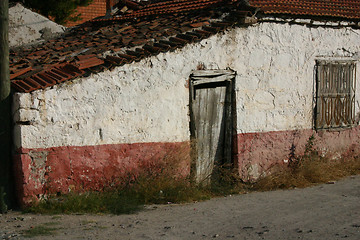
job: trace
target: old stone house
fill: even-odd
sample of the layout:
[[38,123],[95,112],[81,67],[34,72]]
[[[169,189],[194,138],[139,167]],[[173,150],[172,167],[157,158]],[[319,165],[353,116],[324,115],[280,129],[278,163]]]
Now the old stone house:
[[39,46],[14,50],[10,52],[12,86],[15,91],[13,104],[14,124],[14,161],[19,199],[22,204],[49,192],[66,192],[70,189],[100,189],[114,179],[148,161],[156,161],[157,154],[189,145],[190,140],[194,139],[196,152],[194,173],[198,182],[206,181],[212,170],[214,162],[229,163],[236,167],[244,180],[253,180],[266,173],[273,164],[286,162],[292,153],[301,154],[310,136],[314,135],[316,146],[322,154],[328,154],[335,157],[343,154],[354,155],[359,153],[360,139],[358,121],[360,102],[358,65],[360,54],[360,3],[355,1],[241,0],[176,0],[149,4],[110,18],[91,21],[57,39],[50,40]]

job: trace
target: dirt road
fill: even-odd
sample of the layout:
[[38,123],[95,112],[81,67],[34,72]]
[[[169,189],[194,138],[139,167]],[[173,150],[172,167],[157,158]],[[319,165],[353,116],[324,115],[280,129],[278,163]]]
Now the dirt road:
[[322,239],[360,239],[360,176],[356,176],[331,184],[320,185],[312,188],[256,193],[218,198],[203,202],[181,205],[171,205],[149,206],[145,210],[135,214],[118,216],[108,215],[65,215],[47,216],[23,214],[16,212],[0,215],[0,238],[5,239],[24,239],[23,231],[28,229],[53,228],[52,236],[36,236],[31,239],[186,239]]

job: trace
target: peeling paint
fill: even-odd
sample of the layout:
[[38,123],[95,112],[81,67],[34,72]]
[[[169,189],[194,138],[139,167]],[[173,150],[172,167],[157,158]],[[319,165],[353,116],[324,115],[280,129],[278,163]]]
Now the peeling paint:
[[238,152],[235,156],[235,160],[238,164],[241,176],[245,180],[254,180],[263,174],[266,174],[271,167],[276,163],[284,163],[288,162],[292,154],[299,155],[304,154],[306,144],[311,136],[314,135],[314,148],[317,149],[320,155],[329,157],[332,159],[337,159],[341,157],[351,157],[360,155],[360,126],[352,128],[335,131],[321,131],[317,132],[311,129],[267,132],[249,133],[237,134],[237,146]]
[[67,193],[70,191],[79,191],[100,190],[118,184],[120,184],[130,176],[136,176],[150,166],[156,170],[156,166],[163,164],[168,161],[172,161],[173,166],[177,166],[177,173],[181,176],[188,176],[190,169],[190,145],[186,142],[181,143],[145,143],[90,146],[59,147],[44,149],[19,149],[19,153],[15,155],[15,173],[17,177],[17,190],[19,194],[21,204],[23,205],[32,201],[34,197],[45,196],[52,193]]

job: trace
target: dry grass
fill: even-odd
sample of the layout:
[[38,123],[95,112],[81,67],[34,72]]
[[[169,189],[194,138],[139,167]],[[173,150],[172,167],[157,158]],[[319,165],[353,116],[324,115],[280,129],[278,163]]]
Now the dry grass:
[[360,157],[348,158],[344,159],[344,158],[333,159],[329,157],[322,157],[318,155],[316,151],[311,151],[313,152],[297,158],[293,164],[279,166],[275,166],[271,171],[271,174],[260,179],[252,185],[252,189],[259,191],[268,191],[278,189],[305,188],[317,184],[326,183],[332,181],[338,180],[347,176],[360,174]]
[[190,159],[187,145],[184,149],[176,149],[163,155],[156,161],[145,162],[136,173],[132,173],[116,182],[123,182],[120,186],[113,187],[101,192],[73,193],[41,201],[27,209],[31,212],[52,214],[63,213],[108,213],[119,214],[137,211],[145,204],[156,204],[189,202],[209,199],[210,197],[254,191],[266,191],[280,189],[302,188],[339,179],[347,176],[360,174],[360,157],[352,158],[333,158],[320,156],[313,146],[313,139],[310,138],[306,147],[305,154],[301,156],[292,156],[288,165],[277,165],[272,168],[270,174],[253,183],[244,183],[233,166],[219,166],[215,168],[211,185],[205,188],[196,186],[186,174],[179,173],[179,169],[184,169],[183,173],[188,171],[190,167]]
[[109,187],[103,191],[99,192],[90,192],[80,193],[74,192],[60,196],[50,196],[48,199],[36,202],[24,211],[31,212],[48,214],[69,213],[111,213],[116,214],[131,213],[140,210],[144,204],[156,204],[179,203],[204,200],[210,198],[211,194],[207,189],[203,189],[191,184],[191,178],[184,173],[189,171],[190,166],[189,145],[171,150],[159,156],[154,156],[154,161],[144,161],[135,172],[131,172],[126,176],[114,181],[122,183],[114,187]]
[[213,196],[219,196],[233,194],[239,194],[251,191],[252,184],[243,182],[239,175],[238,169],[234,168],[231,164],[227,165],[215,166],[213,174],[211,181],[211,185],[209,186],[209,190]]
[[119,214],[132,213],[142,209],[142,203],[133,192],[124,189],[121,191],[115,190],[100,192],[94,192],[78,193],[74,192],[57,197],[55,196],[51,196],[47,199],[32,203],[32,205],[25,209],[24,212],[47,214],[64,214],[78,213],[82,214],[87,213],[106,213]]

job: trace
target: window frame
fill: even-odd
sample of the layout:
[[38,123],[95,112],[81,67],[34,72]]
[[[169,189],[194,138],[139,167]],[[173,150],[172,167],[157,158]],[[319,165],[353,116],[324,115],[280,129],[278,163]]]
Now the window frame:
[[356,60],[350,59],[340,59],[342,60],[328,59],[324,60],[316,60],[315,71],[315,97],[314,120],[314,127],[316,130],[327,129],[332,129],[351,128],[356,124],[355,117],[355,106],[356,84]]

